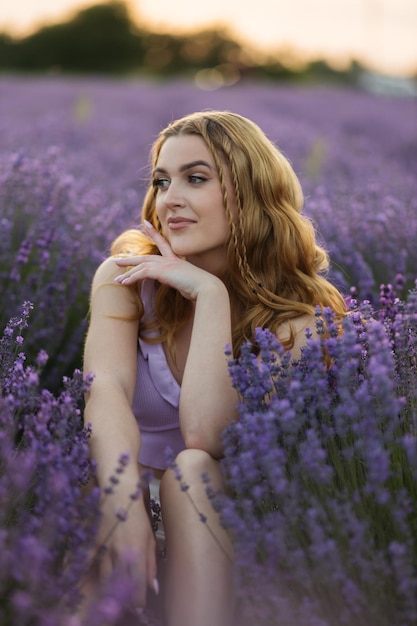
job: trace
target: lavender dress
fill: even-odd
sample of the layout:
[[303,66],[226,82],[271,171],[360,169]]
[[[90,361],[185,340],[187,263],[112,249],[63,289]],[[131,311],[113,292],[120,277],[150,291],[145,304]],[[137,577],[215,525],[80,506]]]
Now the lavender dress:
[[[161,343],[151,344],[139,338],[138,345],[137,376],[132,408],[138,423],[141,435],[141,449],[139,455],[139,462],[151,468],[165,470],[167,465],[164,451],[168,445],[176,455],[186,447],[180,431],[179,418],[179,401],[181,388],[171,372]],[[144,318],[150,318],[153,314],[154,286],[153,281],[147,279],[142,282],[141,297],[144,307]]]

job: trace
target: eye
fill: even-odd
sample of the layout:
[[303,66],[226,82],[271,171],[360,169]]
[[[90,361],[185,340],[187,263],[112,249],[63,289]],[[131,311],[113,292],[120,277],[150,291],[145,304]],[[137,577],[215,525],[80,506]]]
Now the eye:
[[152,186],[156,189],[166,189],[169,185],[169,180],[166,178],[159,177],[152,180]]
[[206,177],[198,175],[190,175],[188,178],[189,182],[193,184],[199,184],[206,181],[207,179]]

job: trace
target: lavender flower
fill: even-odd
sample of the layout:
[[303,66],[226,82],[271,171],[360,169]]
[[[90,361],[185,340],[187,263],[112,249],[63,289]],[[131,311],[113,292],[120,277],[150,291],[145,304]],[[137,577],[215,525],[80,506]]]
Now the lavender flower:
[[[329,311],[318,317],[317,332],[323,332],[325,318],[328,333],[317,339],[309,339],[298,362],[275,358],[280,350],[276,338],[267,330],[256,332],[256,343],[262,347],[260,363],[253,357],[251,344],[244,345],[240,360],[230,362],[232,380],[240,396],[240,420],[229,425],[224,434],[225,456],[221,463],[228,493],[215,497],[215,505],[234,539],[239,600],[242,608],[241,623],[271,624],[276,614],[283,624],[377,624],[412,626],[417,617],[417,494],[415,478],[417,467],[415,419],[417,370],[415,366],[403,376],[404,354],[397,358],[391,339],[394,333],[398,344],[406,339],[408,364],[415,363],[417,331],[415,323],[417,312],[415,293],[411,292],[406,303],[390,295],[389,315],[373,315],[369,302],[344,319],[342,335],[338,334]],[[323,364],[323,347],[330,357],[329,366]]]
[[[167,121],[166,102],[170,102],[170,118],[203,108],[231,108],[257,121],[292,160],[301,177],[306,197],[306,211],[313,220],[332,258],[331,277],[346,293],[355,284],[358,298],[368,299],[376,306],[380,284],[391,284],[397,291],[396,274],[402,274],[402,297],[412,285],[417,264],[416,247],[412,244],[417,239],[415,102],[411,99],[380,98],[355,90],[307,89],[247,82],[208,93],[187,82],[154,83],[96,79],[87,85],[84,80],[59,78],[24,79],[10,76],[0,78],[0,129],[2,140],[0,155],[0,273],[3,299],[2,328],[24,300],[31,300],[36,306],[25,351],[32,358],[43,348],[49,355],[49,362],[43,371],[43,383],[56,392],[64,375],[68,375],[80,364],[91,277],[97,265],[107,253],[111,241],[122,229],[137,225],[146,176],[149,141]],[[88,102],[90,115],[81,122],[78,114],[80,102]]]
[[[318,327],[332,331],[322,341],[310,339],[299,362],[294,365],[267,331],[258,331],[259,364],[249,348],[231,368],[232,381],[240,395],[240,419],[225,434],[224,476],[233,497],[207,492],[235,537],[236,567],[243,623],[274,624],[279,613],[281,625],[313,626],[372,623],[408,626],[417,621],[415,605],[416,538],[417,424],[417,292],[413,290],[417,260],[417,215],[415,102],[411,99],[380,98],[358,91],[243,83],[208,93],[187,82],[105,81],[43,77],[34,79],[9,76],[0,78],[0,238],[0,280],[2,287],[0,358],[0,617],[2,623],[79,626],[82,619],[68,613],[82,594],[76,582],[82,576],[98,522],[99,498],[112,496],[117,483],[81,499],[80,488],[94,471],[87,454],[89,431],[81,428],[83,377],[79,370],[92,274],[118,232],[138,224],[150,140],[167,121],[166,101],[173,118],[206,107],[233,109],[257,121],[292,160],[306,194],[306,208],[332,258],[330,277],[347,294],[351,311],[341,339],[333,332],[330,313],[317,317]],[[137,623],[127,608],[130,583],[121,576],[109,582],[86,617],[88,625]],[[89,103],[89,115],[80,119],[79,102]],[[31,325],[26,324],[31,304],[20,310],[23,301],[33,302]],[[322,343],[329,356],[329,368],[322,366]],[[115,480],[123,470],[123,463],[114,472]],[[132,500],[142,492],[139,484]]]
[[[39,365],[45,361],[45,353],[41,354],[35,366],[28,364],[19,338],[23,329],[28,328],[28,318],[31,306],[26,302],[19,315],[9,321],[0,342],[0,620],[5,626],[16,624],[27,626],[31,624],[64,626],[77,621],[75,614],[83,599],[83,583],[91,567],[100,515],[100,491],[96,488],[85,490],[85,486],[94,474],[94,466],[89,457],[88,442],[91,430],[82,427],[81,400],[91,381],[78,371],[64,379],[61,392],[56,396],[39,386]],[[116,591],[115,584],[99,589],[99,596],[87,612],[88,616],[78,620],[79,626],[107,623],[111,625],[135,623],[131,609],[134,593],[131,582],[119,572],[118,583],[124,586]],[[119,512],[116,524],[127,517],[127,509]],[[129,461],[124,454],[115,473]]]

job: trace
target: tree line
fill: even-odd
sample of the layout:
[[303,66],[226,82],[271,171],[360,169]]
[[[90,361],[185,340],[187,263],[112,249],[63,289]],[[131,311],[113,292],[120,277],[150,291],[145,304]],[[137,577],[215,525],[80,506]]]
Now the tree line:
[[126,5],[120,0],[94,5],[79,11],[75,16],[67,21],[43,27],[26,37],[14,38],[6,33],[0,33],[0,71],[37,72],[55,72],[85,74],[111,74],[115,75],[146,74],[161,76],[190,75],[206,71],[217,72],[226,83],[245,77],[296,80],[323,79],[335,82],[354,82],[361,69],[360,63],[354,62],[344,71],[334,69],[324,60],[318,60],[296,69],[282,61],[279,54],[262,58],[250,48],[230,36],[226,29],[221,30],[210,28],[183,35],[154,32],[134,22]]

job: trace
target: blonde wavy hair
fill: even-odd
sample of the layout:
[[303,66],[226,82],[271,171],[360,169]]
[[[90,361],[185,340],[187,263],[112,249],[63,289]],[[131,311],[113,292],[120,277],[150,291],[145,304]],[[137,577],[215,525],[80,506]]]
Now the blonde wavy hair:
[[[255,123],[240,115],[227,111],[204,111],[188,115],[168,125],[159,135],[152,148],[152,169],[156,166],[162,145],[168,138],[183,135],[197,135],[203,139],[213,157],[222,190],[225,210],[230,224],[230,236],[227,248],[227,269],[222,277],[229,291],[232,314],[232,339],[234,355],[238,355],[242,342],[253,339],[255,327],[268,328],[276,334],[280,325],[304,314],[314,314],[317,305],[332,308],[337,316],[343,316],[346,310],[343,296],[325,277],[329,264],[327,252],[317,244],[314,226],[302,212],[304,199],[300,183],[290,163]],[[174,289],[158,283],[155,300],[155,319],[151,326],[158,331],[156,341],[167,341],[168,348],[172,348],[175,334],[191,313],[191,304]],[[117,238],[111,249],[112,255],[129,254],[159,254],[159,250],[138,231],[129,229]],[[150,185],[143,202],[142,217],[161,230],[155,207],[156,190]],[[237,208],[237,219],[233,220],[225,176],[225,167],[229,170],[234,192],[233,202]],[[292,332],[284,344],[288,350],[292,347],[294,339]],[[141,333],[149,330],[149,324],[141,329]]]

